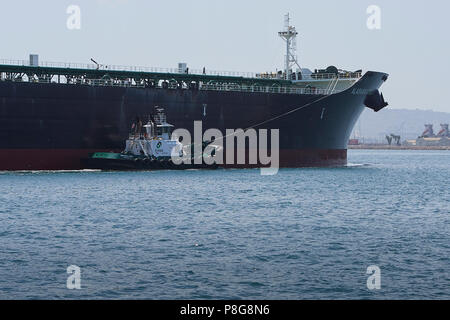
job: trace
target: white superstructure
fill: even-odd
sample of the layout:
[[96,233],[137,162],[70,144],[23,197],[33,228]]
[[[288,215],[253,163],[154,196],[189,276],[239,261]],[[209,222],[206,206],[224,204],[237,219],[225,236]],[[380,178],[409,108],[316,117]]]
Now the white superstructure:
[[183,145],[177,140],[171,140],[171,134],[173,129],[173,125],[167,123],[163,109],[156,107],[157,112],[154,116],[152,121],[151,117],[146,124],[142,126],[140,121],[138,118],[133,125],[134,131],[126,141],[126,145],[124,153],[136,156],[143,156],[149,158],[167,158],[173,155],[179,156],[183,155]]

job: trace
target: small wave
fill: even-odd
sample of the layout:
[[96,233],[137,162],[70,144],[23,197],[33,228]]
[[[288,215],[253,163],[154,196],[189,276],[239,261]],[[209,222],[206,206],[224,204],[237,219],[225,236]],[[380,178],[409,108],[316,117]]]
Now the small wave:
[[352,163],[346,163],[348,164],[344,166],[347,167],[366,167],[370,166],[370,164],[366,164]]

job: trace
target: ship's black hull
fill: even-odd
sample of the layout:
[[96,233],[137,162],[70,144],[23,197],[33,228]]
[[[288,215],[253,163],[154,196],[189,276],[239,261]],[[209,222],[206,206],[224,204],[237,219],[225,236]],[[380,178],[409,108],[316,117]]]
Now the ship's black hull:
[[386,78],[385,73],[369,72],[352,87],[340,93],[326,96],[265,93],[255,93],[183,90],[151,88],[97,87],[81,85],[25,83],[0,81],[0,170],[57,170],[82,168],[80,159],[86,158],[90,152],[107,151],[121,151],[128,136],[131,124],[136,116],[145,117],[153,112],[156,105],[164,108],[169,122],[177,128],[185,128],[193,132],[194,121],[202,120],[203,129],[216,128],[221,130],[253,127],[257,129],[280,129],[280,167],[327,166],[345,165],[347,160],[347,142],[353,127],[364,107],[364,102],[368,93],[379,88]]

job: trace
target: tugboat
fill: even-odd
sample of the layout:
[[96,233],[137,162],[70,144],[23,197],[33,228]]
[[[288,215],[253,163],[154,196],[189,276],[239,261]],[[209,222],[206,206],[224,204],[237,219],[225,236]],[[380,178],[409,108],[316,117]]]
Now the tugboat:
[[[202,168],[215,169],[218,165],[194,164],[175,164],[172,160],[172,155],[182,158],[187,156],[186,148],[193,150],[193,145],[185,146],[177,140],[172,138],[173,125],[168,123],[163,108],[155,107],[156,111],[154,115],[149,117],[148,123],[144,125],[138,116],[132,126],[132,131],[126,141],[125,149],[121,153],[107,152],[99,152],[91,153],[88,158],[81,160],[83,168],[88,169],[113,170],[147,170],[176,169],[178,170],[196,168]],[[204,142],[203,149],[207,146]],[[193,160],[193,155],[190,160]]]

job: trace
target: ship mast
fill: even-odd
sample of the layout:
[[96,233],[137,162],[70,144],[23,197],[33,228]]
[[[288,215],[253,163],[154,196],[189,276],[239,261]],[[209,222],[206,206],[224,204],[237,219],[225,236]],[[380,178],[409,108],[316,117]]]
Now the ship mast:
[[290,79],[291,70],[294,65],[297,65],[300,70],[301,70],[297,60],[296,49],[296,37],[298,34],[294,26],[290,26],[290,17],[288,12],[285,16],[285,30],[278,33],[281,38],[286,42],[285,70],[285,78]]

